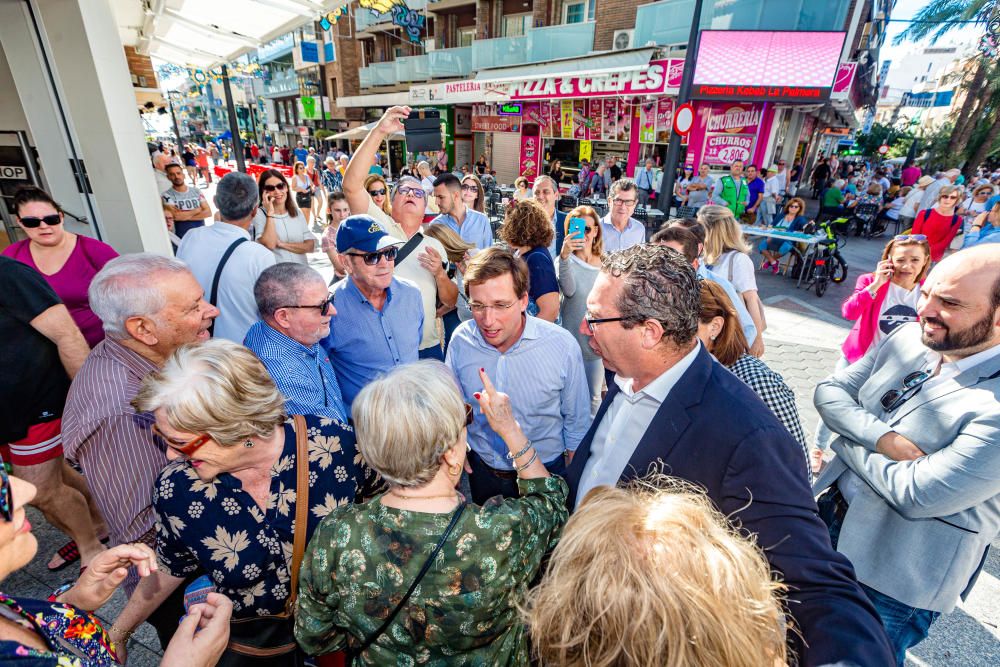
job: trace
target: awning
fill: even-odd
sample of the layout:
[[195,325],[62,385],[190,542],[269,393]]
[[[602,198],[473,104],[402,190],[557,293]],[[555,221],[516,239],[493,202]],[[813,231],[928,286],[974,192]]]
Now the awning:
[[135,47],[139,52],[176,64],[208,68],[234,60],[326,13],[348,4],[347,0],[195,0],[151,0],[147,5],[139,0],[111,0],[123,45]]
[[581,74],[596,75],[613,72],[626,72],[646,69],[656,49],[648,47],[624,51],[606,52],[594,55],[557,60],[529,65],[483,69],[477,72],[474,80],[480,82],[493,82],[540,79],[552,77],[573,77]]
[[365,107],[375,107],[386,106],[405,105],[409,103],[409,92],[394,92],[392,93],[379,93],[367,95],[349,96],[339,97],[336,102],[337,106],[342,108]]
[[[338,140],[342,139],[351,140],[363,140],[377,124],[377,122],[371,122],[371,123],[353,128],[329,137],[329,139],[334,139]],[[391,140],[405,140],[405,132],[395,132],[387,138]]]

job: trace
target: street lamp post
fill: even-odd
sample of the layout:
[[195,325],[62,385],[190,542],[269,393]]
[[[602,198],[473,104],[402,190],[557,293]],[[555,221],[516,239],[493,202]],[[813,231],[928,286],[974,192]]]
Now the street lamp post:
[[175,112],[172,104],[174,95],[177,94],[177,91],[168,91],[167,96],[168,106],[172,120],[177,142],[179,146],[181,142],[181,137]]
[[[694,68],[700,33],[700,21],[702,10],[703,0],[695,0],[690,33],[685,58],[683,74],[675,109],[688,102],[693,78]],[[681,136],[671,128],[667,157],[664,166],[664,171],[658,203],[658,208],[669,215],[672,201],[676,171],[679,159]]]
[[221,68],[222,74],[222,80],[224,91],[232,140],[232,144],[238,171],[245,173],[246,171],[242,142],[239,132],[237,117],[233,100],[227,64],[223,64]]

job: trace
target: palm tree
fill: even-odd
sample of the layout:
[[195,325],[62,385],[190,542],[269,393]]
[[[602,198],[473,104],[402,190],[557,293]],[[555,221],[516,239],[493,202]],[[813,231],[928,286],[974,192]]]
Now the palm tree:
[[[966,25],[970,21],[988,26],[991,19],[1000,18],[1000,5],[994,0],[932,0],[915,15],[912,24],[894,39],[894,44],[899,44],[906,40],[916,41],[929,37],[933,43],[958,26]],[[991,87],[984,86],[989,71],[995,68],[984,58],[974,57],[961,87],[967,92],[957,117],[947,150],[950,155],[962,153],[976,126],[976,120],[991,95]]]

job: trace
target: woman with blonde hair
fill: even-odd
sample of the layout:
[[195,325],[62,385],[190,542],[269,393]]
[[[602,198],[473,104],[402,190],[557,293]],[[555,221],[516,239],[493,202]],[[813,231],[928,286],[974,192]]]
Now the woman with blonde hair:
[[463,278],[466,263],[476,249],[475,245],[464,240],[453,230],[448,225],[441,223],[432,223],[426,227],[424,234],[440,241],[446,252],[448,263],[448,275],[456,283],[458,291],[458,298],[455,307],[447,310],[443,307],[439,308],[438,313],[443,322],[445,338],[445,351],[452,335],[460,323],[472,318],[468,305],[468,299],[465,294],[463,286]]
[[542,665],[556,667],[774,667],[786,660],[784,615],[779,597],[783,586],[773,581],[767,560],[755,544],[738,533],[700,490],[670,479],[653,481],[664,490],[640,482],[623,489],[600,485],[589,492],[566,525],[541,584],[530,592],[525,612],[533,644]]
[[391,217],[391,211],[390,198],[389,194],[390,190],[383,175],[379,174],[369,174],[364,180],[364,188],[371,197],[376,206]]
[[704,258],[707,268],[729,280],[743,299],[747,309],[757,329],[757,336],[750,346],[750,354],[759,358],[764,352],[763,333],[766,328],[763,305],[759,298],[753,261],[749,257],[750,248],[743,238],[742,230],[731,211],[727,207],[716,205],[706,205],[698,209],[697,219],[705,228]]
[[[587,312],[586,299],[601,269],[603,253],[603,240],[602,227],[598,213],[591,206],[577,206],[565,216],[566,236],[559,257],[559,287],[563,296],[560,312],[562,326],[572,334],[581,348],[592,399],[591,412],[595,413],[600,404],[604,378],[603,360],[591,349],[588,341],[590,337],[580,333],[580,325]],[[569,229],[574,220],[582,220],[584,225],[582,238],[576,233],[571,235]]]
[[151,429],[171,462],[163,469],[154,488],[153,507],[156,516],[158,573],[143,580],[114,624],[112,635],[116,641],[125,639],[155,608],[153,601],[174,590],[198,569],[208,574],[218,591],[233,600],[232,642],[221,664],[240,664],[241,657],[262,650],[274,651],[273,658],[253,665],[302,665],[303,656],[295,649],[291,617],[283,616],[296,595],[299,568],[307,541],[322,519],[337,506],[354,503],[362,493],[368,471],[357,451],[352,428],[327,417],[286,415],[284,399],[260,360],[247,347],[222,339],[213,339],[200,344],[182,346],[169,357],[161,369],[146,376],[133,403],[138,413],[151,413],[155,421]]
[[457,489],[468,452],[467,429],[472,422],[473,407],[465,404],[453,374],[443,363],[427,360],[399,366],[364,387],[351,406],[362,456],[388,482],[389,491],[363,504],[347,504],[332,511],[314,535],[301,570],[302,589],[296,613],[296,639],[308,653],[318,655],[346,648],[353,665],[395,665],[419,663],[438,665],[529,665],[528,638],[517,610],[546,553],[555,544],[566,517],[567,484],[560,476],[550,476],[516,421],[507,395],[497,392],[484,372],[478,408],[502,441],[515,465],[519,498],[494,498],[482,507],[469,503]]
[[532,194],[528,184],[528,180],[524,176],[520,176],[514,180],[514,184],[515,190],[513,194],[513,200],[516,202],[531,198]]
[[529,302],[527,314],[555,323],[559,315],[559,286],[552,258],[547,248],[553,240],[555,233],[551,219],[539,203],[534,200],[525,200],[508,207],[504,223],[499,232],[501,239],[526,262],[529,270]]
[[461,182],[461,189],[462,199],[466,206],[481,213],[485,213],[485,192],[481,181],[475,174],[470,174],[462,177]]
[[293,168],[293,177],[291,183],[292,190],[294,191],[296,203],[304,214],[307,226],[311,224],[312,216],[312,205],[314,193],[314,186],[311,179],[306,171],[306,165],[300,161],[295,161]]

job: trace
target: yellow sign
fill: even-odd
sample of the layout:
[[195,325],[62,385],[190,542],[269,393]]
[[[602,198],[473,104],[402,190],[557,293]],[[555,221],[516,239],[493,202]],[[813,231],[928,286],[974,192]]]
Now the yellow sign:
[[561,100],[561,134],[563,139],[572,139],[574,136],[574,116],[573,99]]
[[581,163],[584,160],[590,161],[592,154],[592,142],[589,140],[581,140],[580,143],[579,159]]

